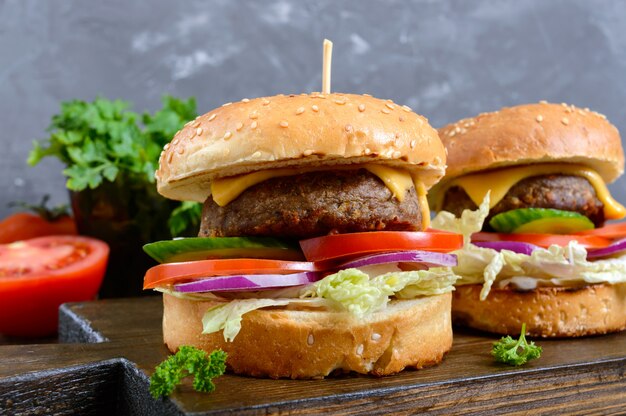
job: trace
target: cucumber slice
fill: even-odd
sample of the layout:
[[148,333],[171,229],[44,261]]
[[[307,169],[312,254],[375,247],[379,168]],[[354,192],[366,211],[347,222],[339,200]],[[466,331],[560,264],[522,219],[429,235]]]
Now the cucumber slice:
[[522,208],[501,213],[496,215],[489,221],[489,225],[496,231],[504,233],[529,233],[552,234],[568,234],[589,229],[593,229],[594,225],[589,218],[581,214],[575,212],[546,208]]
[[160,241],[144,245],[143,250],[154,259],[161,263],[165,263],[225,258],[258,258],[282,260],[304,260],[304,257],[298,245],[274,238],[266,237],[195,237]]

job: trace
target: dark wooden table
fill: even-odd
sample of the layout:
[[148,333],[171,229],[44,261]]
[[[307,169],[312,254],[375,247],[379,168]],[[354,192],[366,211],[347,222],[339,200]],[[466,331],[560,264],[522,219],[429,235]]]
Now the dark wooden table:
[[579,414],[626,414],[626,333],[572,340],[538,341],[544,350],[541,358],[521,368],[514,368],[494,363],[490,355],[490,346],[497,337],[461,330],[456,331],[453,349],[440,366],[383,378],[352,375],[305,381],[257,379],[227,375],[216,380],[217,392],[210,394],[195,393],[187,382],[168,400],[153,400],[148,393],[148,378],[157,363],[166,358],[167,352],[161,341],[161,302],[158,297],[99,301],[64,305],[61,310],[59,344],[0,346],[0,414],[254,414],[280,413],[387,414],[394,412],[405,414],[423,413],[440,414],[529,414],[556,413]]

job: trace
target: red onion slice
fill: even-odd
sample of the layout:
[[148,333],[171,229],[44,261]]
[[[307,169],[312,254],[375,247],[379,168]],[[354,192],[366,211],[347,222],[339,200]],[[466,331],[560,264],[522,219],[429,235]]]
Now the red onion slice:
[[498,251],[507,250],[522,254],[529,255],[535,250],[541,248],[533,244],[521,242],[505,241],[485,241],[483,242],[472,242],[475,246],[492,249]]
[[451,266],[457,266],[457,259],[455,255],[451,254],[437,253],[417,250],[409,251],[393,252],[376,254],[358,258],[342,264],[337,267],[340,269],[355,268],[380,264],[397,263],[419,263],[430,267]]
[[600,248],[601,249],[588,250],[587,258],[589,259],[610,256],[621,252],[626,251],[626,238],[617,241],[606,247]]
[[320,275],[313,272],[305,272],[284,275],[278,274],[264,274],[242,275],[212,277],[187,283],[177,284],[175,286],[176,291],[187,293],[202,292],[207,292],[249,290],[260,290],[268,288],[284,287],[308,284],[319,280]]

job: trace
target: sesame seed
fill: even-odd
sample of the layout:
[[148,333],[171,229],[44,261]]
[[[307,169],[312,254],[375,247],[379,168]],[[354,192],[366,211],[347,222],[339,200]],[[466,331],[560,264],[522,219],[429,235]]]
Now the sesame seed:
[[179,142],[179,138],[175,138],[172,142],[173,145],[177,145]]
[[373,333],[371,337],[372,340],[375,341],[379,340],[381,337],[381,335],[377,333]]
[[402,116],[400,116],[399,119],[400,122],[402,122],[406,119]]
[[192,127],[196,128],[200,126],[201,122],[200,124],[200,121],[196,121],[193,125]]
[[371,153],[371,149],[367,148],[365,148],[364,152],[367,156],[368,155]]
[[316,105],[314,105],[311,107],[314,112],[318,112],[319,111],[319,107]]
[[544,118],[543,117],[542,115],[537,115],[536,120],[538,122],[542,122]]
[[227,140],[232,137],[232,133],[229,131],[227,131],[224,135],[224,140]]
[[410,148],[415,148],[416,144],[416,140],[412,140],[410,143]]
[[455,126],[455,132],[457,133],[461,133],[461,128],[459,126]]
[[215,119],[216,118],[216,114],[212,114],[209,118],[208,120],[209,122]]
[[348,124],[345,127],[346,132],[352,132],[353,130],[353,129],[352,125]]
[[313,150],[308,149],[303,152],[303,153],[305,156],[309,156],[313,154]]
[[405,112],[411,112],[412,110],[411,108],[405,105],[402,106],[402,107]]
[[254,111],[250,113],[249,116],[250,119],[257,119],[258,117],[258,113],[255,111]]
[[386,108],[384,108],[380,111],[386,114],[390,114],[390,111]]
[[163,148],[163,150],[167,150],[169,148],[170,144],[171,143],[166,143]]
[[257,128],[258,124],[257,121],[253,121],[251,124],[251,129],[253,129],[253,130]]
[[233,103],[229,102],[222,105],[222,107],[224,107],[228,106],[232,104]]
[[539,103],[542,104],[546,104],[549,103],[545,100],[540,100]]
[[169,163],[171,163],[174,155],[174,153],[169,153],[168,162]]
[[242,122],[238,122],[236,125],[236,131],[238,131],[242,129],[243,128],[243,124]]
[[279,125],[284,128],[288,127],[289,123],[286,121],[284,120],[280,122]]
[[307,340],[307,344],[309,345],[313,345],[314,343],[314,338],[313,334],[309,334]]
[[394,151],[392,155],[393,158],[396,159],[400,157],[401,156],[401,152],[399,151]]
[[363,94],[363,96],[370,97],[372,97],[372,95],[368,94]]
[[184,124],[184,127],[187,127],[193,123],[193,120],[191,120]]
[[242,102],[246,103],[250,101],[248,98],[244,98],[243,100],[242,98]]
[[344,105],[346,102],[344,100],[340,100],[336,99],[338,100],[334,100],[335,103],[339,105]]
[[360,112],[364,112],[365,110],[365,106],[364,104],[360,104],[358,107],[358,109]]
[[393,110],[395,107],[394,105],[388,102],[384,105],[386,105],[386,107]]
[[364,346],[365,345],[361,344],[357,347],[356,352],[357,355],[362,355],[364,350]]
[[182,155],[184,153],[185,149],[183,146],[179,146],[177,149],[177,153],[180,155]]
[[198,136],[202,134],[203,130],[201,127],[199,127],[196,129],[196,133]]
[[448,136],[452,137],[455,136],[456,133],[455,130],[451,130],[447,132]]
[[569,123],[569,121],[567,117],[563,117],[561,121],[564,125],[568,125]]
[[561,102],[560,105],[567,108],[568,104],[563,102]]
[[265,98],[262,102],[262,105],[265,106],[269,105],[270,103],[270,101],[266,99]]
[[291,98],[295,97],[295,94],[289,94],[290,99]]
[[587,107],[586,106],[583,110],[586,112],[590,112],[590,109]]
[[299,107],[296,111],[296,115],[298,115],[302,114],[305,110],[305,108],[303,107]]

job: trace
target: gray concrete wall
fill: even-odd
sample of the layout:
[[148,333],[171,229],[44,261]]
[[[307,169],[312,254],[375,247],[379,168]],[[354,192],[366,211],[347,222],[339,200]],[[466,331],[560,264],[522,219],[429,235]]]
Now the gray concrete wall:
[[[555,0],[389,1],[282,0],[272,1],[170,1],[0,0],[0,217],[10,212],[5,204],[13,200],[37,200],[45,193],[52,193],[56,202],[66,201],[61,165],[50,159],[33,169],[24,164],[33,139],[45,137],[45,129],[62,100],[77,98],[92,100],[96,95],[133,101],[135,110],[157,109],[162,93],[197,97],[200,113],[224,103],[247,97],[319,90],[321,83],[321,41],[326,37],[334,41],[333,90],[369,94],[407,104],[428,117],[435,126],[499,107],[544,99],[589,107],[603,113],[625,133],[626,127],[626,1]],[[626,178],[611,186],[616,197],[626,202]]]

